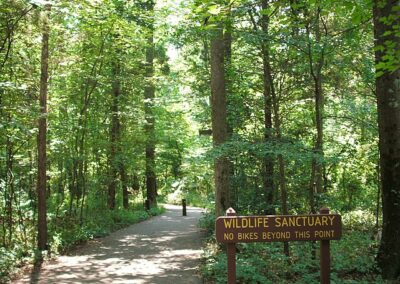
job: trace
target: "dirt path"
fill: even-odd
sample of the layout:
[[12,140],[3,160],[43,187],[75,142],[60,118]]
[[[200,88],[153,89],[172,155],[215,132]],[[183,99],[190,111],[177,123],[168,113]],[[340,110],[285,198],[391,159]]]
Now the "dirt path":
[[90,243],[70,256],[61,256],[55,261],[47,264],[36,273],[14,282],[15,283],[41,283],[45,284],[52,283],[105,283],[109,284],[114,283],[170,283],[177,284],[202,283],[197,270],[200,261],[202,240],[203,235],[197,227],[197,222],[201,215],[201,209],[195,208],[188,208],[188,217],[182,217],[181,207],[166,205],[167,211],[162,215],[118,231],[98,241]]

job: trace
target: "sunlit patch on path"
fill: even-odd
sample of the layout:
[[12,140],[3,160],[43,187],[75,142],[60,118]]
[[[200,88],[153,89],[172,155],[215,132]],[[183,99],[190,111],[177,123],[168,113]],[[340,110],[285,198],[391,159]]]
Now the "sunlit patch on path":
[[168,205],[166,213],[162,215],[132,226],[114,233],[100,241],[94,242],[89,244],[72,255],[59,257],[57,261],[47,264],[35,274],[26,276],[15,283],[77,283],[141,283],[172,283],[177,284],[182,283],[202,283],[197,270],[202,252],[201,248],[203,235],[196,225],[198,220],[201,216],[201,210],[196,208],[188,208],[188,216],[182,217],[181,207]]

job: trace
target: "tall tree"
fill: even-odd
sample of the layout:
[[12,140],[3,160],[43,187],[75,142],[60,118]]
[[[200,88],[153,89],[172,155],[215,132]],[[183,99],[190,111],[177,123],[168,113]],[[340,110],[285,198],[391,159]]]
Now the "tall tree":
[[152,207],[157,204],[157,189],[155,167],[155,127],[154,104],[155,96],[154,73],[154,60],[155,56],[154,37],[154,8],[155,4],[154,0],[148,0],[145,5],[147,13],[149,14],[149,19],[147,23],[147,36],[146,59],[146,63],[145,72],[146,82],[144,90],[145,108],[145,115],[146,125],[145,123],[146,141],[145,153],[146,157],[146,179],[147,199]]
[[47,107],[48,85],[49,71],[48,73],[49,47],[49,15],[51,6],[47,4],[44,8],[42,15],[42,42],[41,65],[40,88],[40,111],[41,115],[38,122],[38,127],[39,129],[37,146],[38,152],[38,177],[37,184],[38,206],[38,249],[42,251],[47,249],[47,205],[46,199],[47,179],[47,175],[46,171],[47,167],[46,149],[47,141],[46,137],[47,133]]
[[[213,144],[216,147],[227,141],[228,137],[227,107],[226,96],[226,88],[225,55],[224,35],[222,22],[218,21],[217,26],[213,31],[211,42],[211,96],[212,118],[212,128]],[[220,156],[214,160],[215,199],[215,209],[217,215],[223,215],[226,209],[230,206],[229,185],[230,164],[228,158],[225,156]]]
[[[263,65],[263,84],[264,106],[264,139],[266,143],[271,142],[273,129],[272,124],[272,92],[274,92],[274,88],[272,79],[269,49],[269,38],[268,40],[270,17],[267,12],[270,5],[269,0],[262,0],[262,5],[261,26],[263,33],[261,52]],[[274,205],[274,157],[267,154],[264,159],[264,175],[263,179],[267,208],[267,214],[275,214]]]
[[400,49],[400,39],[399,35],[400,17],[399,12],[400,0],[391,0],[387,1],[375,0],[373,9],[374,19],[375,49],[375,55],[377,70],[376,89],[378,116],[379,134],[380,167],[382,190],[383,228],[381,242],[378,257],[378,262],[384,278],[394,280],[400,278],[400,242],[397,240],[400,235],[400,130],[400,73],[398,52]]
[[[281,117],[280,110],[280,103],[276,93],[276,90],[272,70],[270,54],[270,46],[271,42],[268,36],[269,32],[270,16],[268,12],[270,7],[270,0],[262,0],[262,14],[261,18],[262,22],[261,26],[264,34],[261,51],[262,51],[263,68],[264,96],[264,116],[265,138],[265,142],[270,142],[272,138],[272,125],[274,128],[276,138],[278,142],[281,142],[282,138]],[[285,160],[282,154],[278,154],[279,178],[279,183],[281,202],[281,214],[288,214],[286,176]],[[273,158],[267,156],[265,160],[266,177],[265,177],[264,183],[268,183],[268,191],[266,192],[268,205],[272,207],[270,210],[273,214],[273,199],[274,195],[273,188],[273,177],[274,167]],[[289,257],[289,243],[284,241],[284,253]],[[272,119],[272,112],[273,114],[273,122]]]
[[[324,102],[324,97],[322,85],[322,69],[324,65],[325,57],[325,42],[322,44],[321,37],[321,8],[319,5],[313,9],[316,11],[309,11],[306,9],[305,15],[311,14],[307,24],[306,23],[307,39],[307,51],[310,75],[313,81],[315,112],[315,118],[316,134],[313,151],[317,157],[312,157],[310,188],[310,205],[312,213],[316,213],[316,209],[315,198],[316,198],[315,194],[319,194],[323,192],[323,173],[324,169],[321,160],[317,158],[323,156],[323,124]],[[315,38],[315,43],[311,43]],[[314,44],[318,48],[313,47]]]
[[115,208],[116,202],[117,174],[121,165],[119,159],[119,147],[120,131],[119,104],[121,88],[120,87],[120,64],[117,59],[114,59],[114,62],[112,62],[112,73],[113,77],[112,82],[112,97],[111,114],[112,116],[111,120],[110,139],[111,149],[110,147],[109,168],[110,173],[109,176],[110,180],[108,186],[108,206],[111,210]]

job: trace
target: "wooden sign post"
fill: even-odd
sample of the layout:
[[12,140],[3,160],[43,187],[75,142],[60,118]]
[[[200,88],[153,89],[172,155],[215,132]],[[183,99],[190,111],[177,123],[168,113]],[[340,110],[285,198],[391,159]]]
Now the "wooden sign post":
[[232,284],[236,283],[236,251],[235,244],[239,242],[276,242],[299,241],[321,241],[320,251],[321,277],[321,284],[330,284],[330,240],[340,240],[342,233],[342,229],[341,216],[336,214],[329,214],[329,209],[323,208],[320,210],[320,214],[306,215],[277,215],[255,216],[236,216],[234,209],[230,208],[226,212],[226,216],[218,217],[216,221],[216,238],[218,242],[227,244],[228,270],[228,284]]
[[[321,240],[320,245],[320,275],[321,279],[320,280],[322,284],[329,284],[330,282],[330,241],[328,240]],[[329,209],[325,208],[321,208],[320,210],[320,214],[329,214]]]
[[[234,243],[228,243],[226,244],[227,252],[228,280],[228,284],[235,283],[236,283],[236,244]],[[227,217],[228,216],[236,216],[236,212],[233,208],[229,208],[226,212]]]

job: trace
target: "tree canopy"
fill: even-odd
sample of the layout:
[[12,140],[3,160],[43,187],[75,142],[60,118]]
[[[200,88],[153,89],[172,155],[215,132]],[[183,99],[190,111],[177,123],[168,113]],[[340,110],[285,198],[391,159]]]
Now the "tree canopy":
[[[179,203],[183,197],[192,205],[208,207],[210,215],[203,221],[211,231],[215,215],[223,215],[230,206],[241,214],[286,214],[315,213],[323,206],[343,215],[346,239],[335,248],[338,254],[346,244],[368,256],[366,263],[358,256],[345,254],[342,267],[333,268],[340,284],[350,278],[375,283],[381,278],[394,280],[400,277],[400,248],[396,239],[400,233],[399,118],[400,22],[398,0],[186,0],[101,0],[47,1],[37,0],[0,0],[0,280],[8,278],[13,267],[30,260],[36,251],[60,252],[77,243],[98,236],[137,220],[137,214],[155,214],[159,202]],[[315,249],[286,243],[279,257],[294,264],[287,281],[297,283],[299,273],[312,274],[312,264],[307,262],[300,270],[299,254],[309,250],[310,263],[315,257]],[[264,277],[285,277],[277,267],[276,273],[262,270],[241,272],[243,283],[267,283]],[[271,264],[262,247],[243,247],[249,254],[242,261],[252,263],[252,254]],[[205,276],[218,282],[221,266],[208,264],[202,269]],[[209,258],[220,264],[222,255],[215,252]]]

